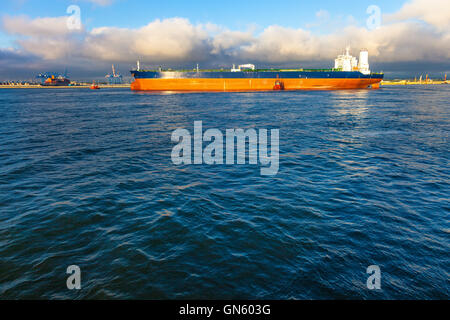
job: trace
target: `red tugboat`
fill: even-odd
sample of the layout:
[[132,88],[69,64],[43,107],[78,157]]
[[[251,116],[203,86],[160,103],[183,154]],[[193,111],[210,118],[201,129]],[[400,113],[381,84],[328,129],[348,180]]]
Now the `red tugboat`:
[[275,86],[274,84],[273,90],[278,91],[284,90],[285,89],[284,84],[285,83],[279,80],[279,75],[277,75],[277,80],[275,82]]
[[92,84],[90,87],[91,90],[99,90],[100,88],[95,82],[94,80]]

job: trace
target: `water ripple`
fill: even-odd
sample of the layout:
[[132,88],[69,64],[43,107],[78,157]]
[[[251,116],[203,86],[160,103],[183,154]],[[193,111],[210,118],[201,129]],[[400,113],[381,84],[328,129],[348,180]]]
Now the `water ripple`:
[[[3,90],[0,117],[0,295],[4,298],[99,299],[229,298],[298,299],[402,298],[448,299],[450,295],[449,276],[449,156],[450,110],[447,106],[450,94],[448,87],[417,87],[411,88],[386,88],[374,91],[167,94],[133,93],[124,89],[106,89],[95,93],[85,90]],[[192,129],[195,120],[202,120],[204,128],[280,128],[280,171],[276,177],[263,177],[256,166],[174,166],[171,162],[171,132],[177,128]],[[74,263],[82,268],[83,289],[75,292],[66,289],[66,267]],[[374,263],[382,269],[382,291],[374,292],[366,289],[366,268]]]

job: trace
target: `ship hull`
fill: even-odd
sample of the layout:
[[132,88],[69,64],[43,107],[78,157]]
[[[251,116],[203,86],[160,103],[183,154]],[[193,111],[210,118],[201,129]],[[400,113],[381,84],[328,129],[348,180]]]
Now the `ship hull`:
[[277,90],[275,85],[277,81],[281,81],[284,85],[284,90],[326,90],[357,89],[378,88],[382,79],[378,78],[339,78],[295,79],[289,78],[285,79],[281,78],[277,79],[271,78],[219,78],[215,79],[207,78],[174,78],[170,79],[156,78],[137,78],[131,85],[131,89],[137,91],[229,91],[233,92],[246,91],[268,91]]
[[139,71],[135,70],[131,72],[135,80],[131,86],[131,90],[144,91],[260,91],[283,90],[328,90],[351,89],[377,88],[383,78],[383,74],[363,74],[357,71],[349,72],[327,70],[311,71],[289,70],[277,70],[272,69],[265,71],[243,72],[217,71]]

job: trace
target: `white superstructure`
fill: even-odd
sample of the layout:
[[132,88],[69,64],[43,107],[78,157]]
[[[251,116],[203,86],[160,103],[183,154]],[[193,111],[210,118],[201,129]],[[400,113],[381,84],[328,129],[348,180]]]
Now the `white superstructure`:
[[238,68],[235,68],[235,66],[233,63],[233,69],[232,67],[231,72],[240,72],[243,70],[241,69],[246,69],[255,70],[255,65],[251,64],[247,64],[239,65]]
[[358,63],[356,58],[350,55],[350,49],[348,46],[346,49],[346,53],[342,55],[339,55],[335,61],[335,69],[340,69],[343,71],[352,71],[356,68],[357,68]]
[[370,74],[368,59],[368,51],[365,49],[361,50],[359,64],[357,58],[350,55],[350,49],[348,46],[346,49],[346,53],[338,56],[335,60],[335,69],[339,69],[343,71],[359,71],[364,74]]
[[370,71],[368,59],[368,50],[366,49],[362,49],[360,52],[359,62],[358,67],[359,71],[364,74],[370,74]]

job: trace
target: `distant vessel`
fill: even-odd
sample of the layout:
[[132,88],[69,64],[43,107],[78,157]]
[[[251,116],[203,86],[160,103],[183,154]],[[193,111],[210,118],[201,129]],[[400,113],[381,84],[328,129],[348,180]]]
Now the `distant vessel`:
[[43,86],[69,86],[71,82],[70,81],[67,77],[66,75],[60,75],[52,73],[43,73],[45,74],[40,74],[35,78],[41,78],[43,82],[40,84]]
[[378,88],[384,76],[382,73],[370,73],[367,50],[361,50],[359,61],[350,55],[348,47],[344,55],[339,55],[335,61],[335,67],[331,69],[258,69],[252,64],[246,64],[231,68],[231,70],[201,70],[197,67],[193,70],[142,70],[138,60],[137,69],[130,71],[135,80],[131,85],[131,90],[156,91],[258,91],[281,90],[325,90]]
[[90,87],[91,90],[99,90],[100,89],[99,85],[96,84],[94,80],[92,84]]

